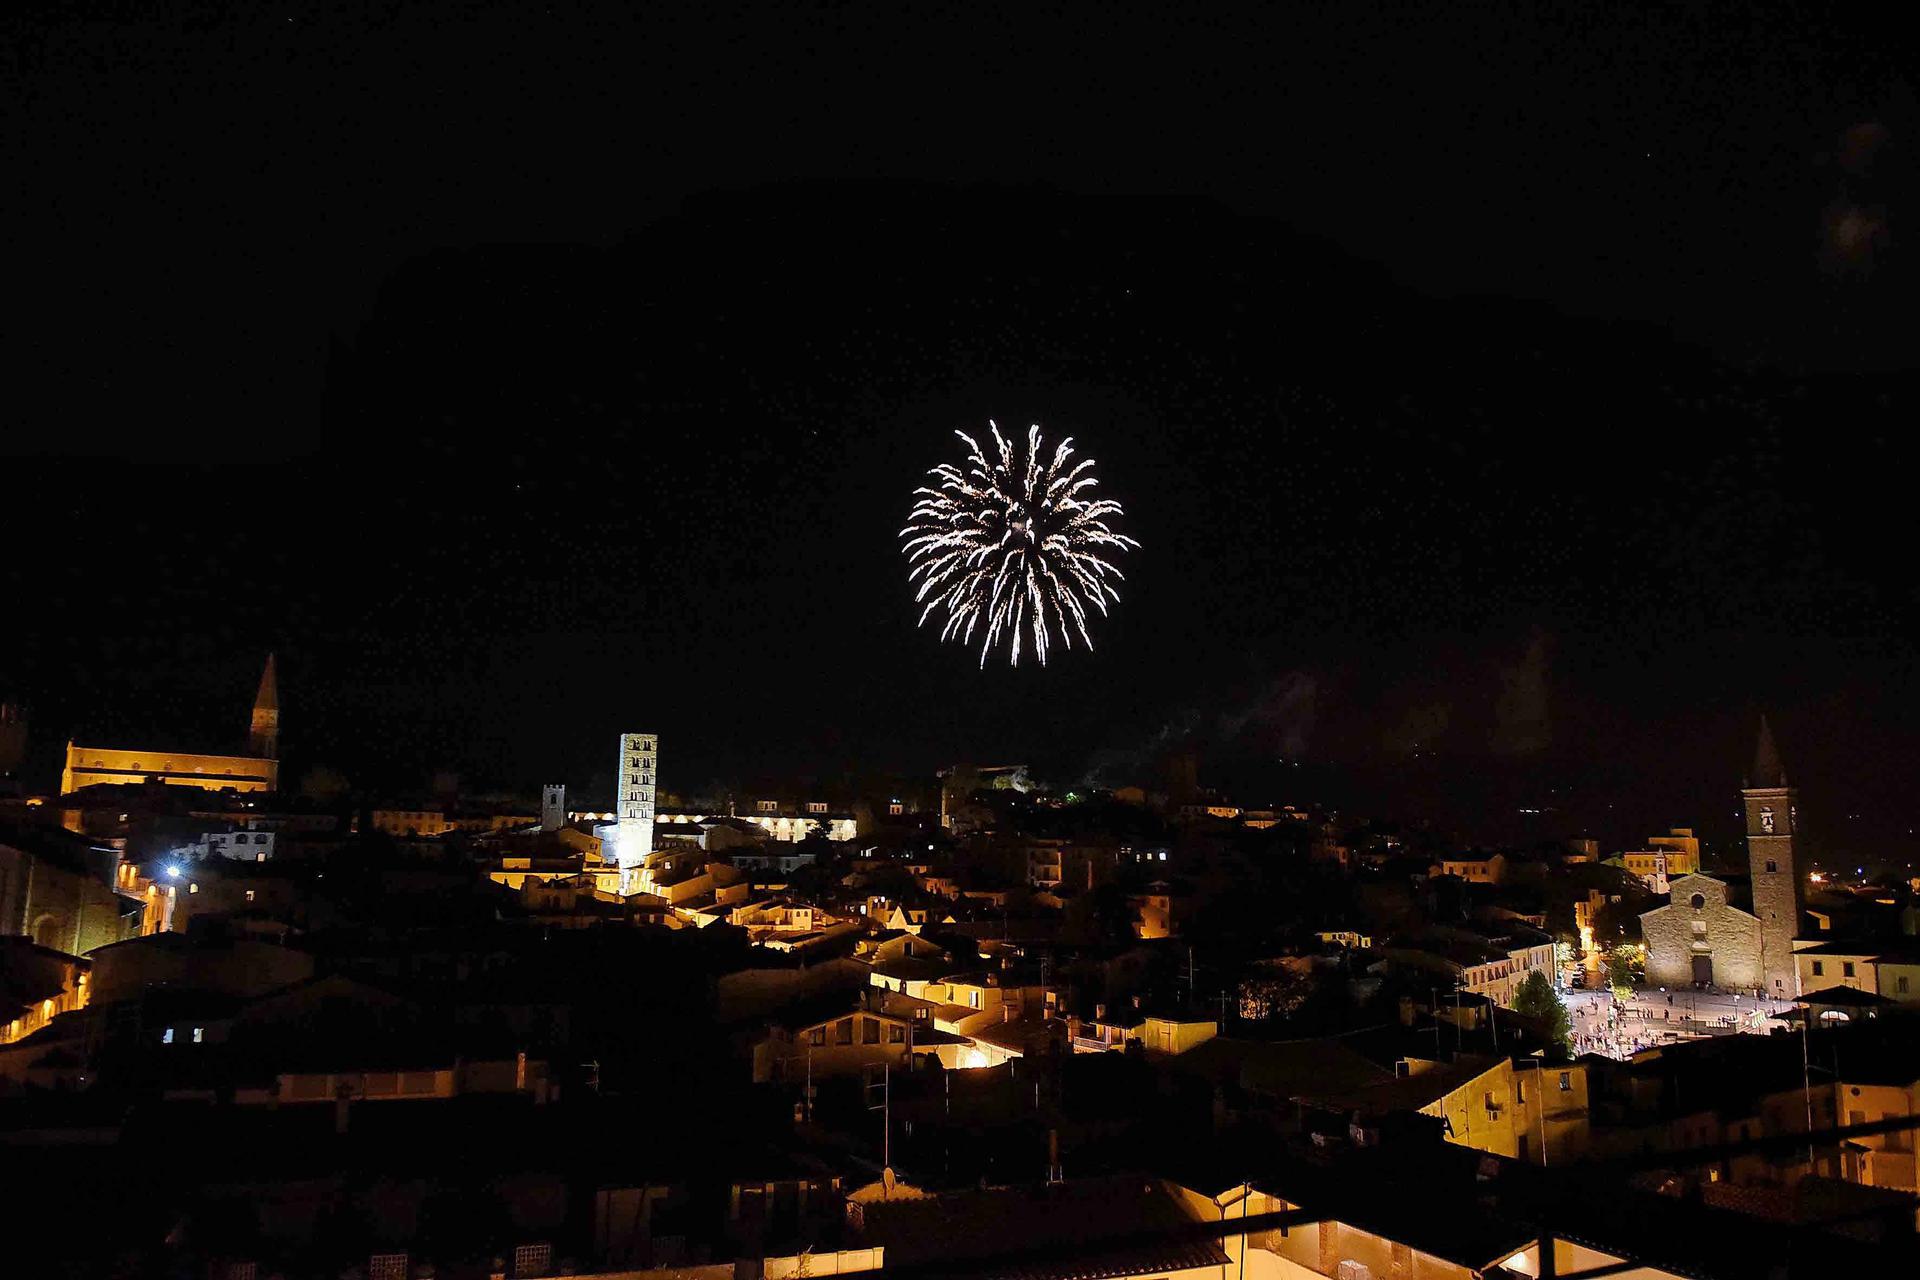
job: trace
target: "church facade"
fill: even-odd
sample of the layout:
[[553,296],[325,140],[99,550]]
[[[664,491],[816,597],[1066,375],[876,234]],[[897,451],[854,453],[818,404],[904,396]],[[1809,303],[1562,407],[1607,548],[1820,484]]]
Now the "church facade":
[[1669,903],[1641,915],[1647,981],[1665,987],[1704,985],[1761,992],[1780,999],[1799,995],[1793,943],[1800,930],[1803,883],[1796,837],[1797,809],[1768,726],[1762,719],[1753,770],[1742,792],[1750,875],[1744,883],[1700,873],[1672,878]]

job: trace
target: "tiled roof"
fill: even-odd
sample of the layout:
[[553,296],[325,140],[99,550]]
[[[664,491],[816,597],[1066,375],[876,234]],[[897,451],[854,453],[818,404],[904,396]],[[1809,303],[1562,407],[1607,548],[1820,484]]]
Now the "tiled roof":
[[1113,1280],[1227,1264],[1228,1258],[1216,1239],[1193,1230],[1197,1223],[1159,1182],[1134,1176],[1070,1182],[1042,1188],[1003,1189],[870,1204],[864,1208],[864,1234],[869,1242],[886,1247],[888,1264],[934,1271],[947,1264],[980,1280]]

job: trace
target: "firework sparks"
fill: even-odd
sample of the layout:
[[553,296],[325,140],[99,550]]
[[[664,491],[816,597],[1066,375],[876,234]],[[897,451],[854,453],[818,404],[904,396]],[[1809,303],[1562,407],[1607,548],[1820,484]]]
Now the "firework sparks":
[[1030,426],[1024,455],[989,421],[998,459],[990,459],[973,437],[956,430],[969,449],[964,468],[941,463],[928,473],[936,483],[915,490],[916,503],[902,535],[923,624],[938,610],[945,610],[942,638],[970,645],[982,626],[981,666],[1004,637],[1012,665],[1019,665],[1025,636],[1043,666],[1053,634],[1070,649],[1076,635],[1090,650],[1089,609],[1104,613],[1120,598],[1113,584],[1125,576],[1101,554],[1139,546],[1138,541],[1112,531],[1107,520],[1123,513],[1119,502],[1082,496],[1098,485],[1092,458],[1072,464],[1071,437],[1061,441],[1044,465],[1040,426]]

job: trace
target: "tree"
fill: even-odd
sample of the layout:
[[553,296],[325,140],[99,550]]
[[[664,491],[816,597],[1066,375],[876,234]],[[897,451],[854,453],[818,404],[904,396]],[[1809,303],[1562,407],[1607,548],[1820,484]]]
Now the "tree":
[[1613,947],[1608,953],[1606,959],[1609,983],[1617,997],[1624,1000],[1631,997],[1635,987],[1633,969],[1635,958],[1632,949],[1624,945]]
[[1533,970],[1521,983],[1514,996],[1513,1008],[1516,1013],[1540,1022],[1547,1040],[1563,1053],[1570,1051],[1571,1024],[1567,1010],[1544,972]]

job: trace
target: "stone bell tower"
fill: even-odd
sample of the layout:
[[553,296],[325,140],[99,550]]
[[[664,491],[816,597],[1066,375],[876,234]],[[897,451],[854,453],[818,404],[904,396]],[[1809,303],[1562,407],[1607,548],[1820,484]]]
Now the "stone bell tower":
[[1764,715],[1760,724],[1754,764],[1742,792],[1751,877],[1754,915],[1759,919],[1761,962],[1766,994],[1780,999],[1798,996],[1792,943],[1800,930],[1803,880],[1798,860],[1796,792],[1790,786]]
[[249,746],[251,755],[259,759],[278,760],[279,722],[280,716],[275,655],[269,653],[259,686],[250,721]]
[[615,844],[616,860],[620,870],[620,891],[623,895],[636,891],[642,865],[652,850],[656,800],[658,735],[643,733],[621,734],[619,764],[616,776],[616,813]]

